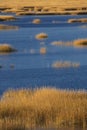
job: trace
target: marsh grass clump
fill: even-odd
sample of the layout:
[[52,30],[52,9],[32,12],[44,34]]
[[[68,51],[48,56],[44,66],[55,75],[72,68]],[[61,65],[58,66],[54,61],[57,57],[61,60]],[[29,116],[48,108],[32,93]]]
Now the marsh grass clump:
[[0,21],[11,21],[16,19],[14,16],[10,15],[0,15]]
[[75,63],[68,61],[63,61],[65,62],[61,61],[57,61],[53,63],[52,66],[54,68],[68,68],[75,67],[73,68],[78,67],[80,66],[80,63]]
[[18,51],[10,45],[8,44],[0,44],[0,53],[9,53],[11,52]]
[[13,30],[11,29],[18,30],[20,28],[16,26],[12,26],[1,24],[0,25],[0,30]]
[[87,47],[87,39],[78,39],[73,41],[73,45],[77,47]]
[[40,50],[40,54],[46,54],[47,50],[46,47],[41,47]]
[[40,33],[35,36],[37,38],[35,39],[42,40],[48,38],[48,35],[45,33]]
[[49,88],[43,87],[44,88],[34,89],[28,89],[14,90],[10,90],[4,93],[1,98],[0,103],[0,130],[2,126],[6,128],[8,128],[14,130],[15,128],[18,130],[33,128],[40,128],[38,127],[49,128],[68,127],[82,127],[87,128],[87,93],[86,91],[62,90],[54,88],[47,87]]
[[81,18],[79,19],[70,19],[69,18],[68,23],[73,23],[77,22],[86,23],[87,22],[87,18]]
[[51,43],[51,45],[60,46],[67,46],[80,47],[87,47],[87,39],[76,39],[76,40],[64,42],[65,41],[55,41]]
[[39,19],[35,19],[31,22],[34,24],[40,24],[41,22],[41,20]]

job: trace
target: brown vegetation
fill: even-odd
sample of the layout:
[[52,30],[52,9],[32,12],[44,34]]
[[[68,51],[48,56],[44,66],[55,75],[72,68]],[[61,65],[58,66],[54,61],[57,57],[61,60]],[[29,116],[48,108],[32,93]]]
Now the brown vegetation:
[[78,19],[69,19],[68,22],[69,23],[81,22],[82,23],[87,23],[87,18],[82,18]]
[[73,45],[79,47],[77,46],[82,47],[87,47],[87,39],[77,39],[76,41],[75,39]]
[[68,61],[57,61],[53,63],[52,66],[54,68],[69,68],[73,67],[73,68],[81,66],[80,65],[80,63],[76,63]]
[[8,25],[0,24],[0,30],[18,30],[20,28],[17,26],[12,26]]
[[54,88],[39,88],[41,89],[37,89],[31,90],[32,89],[26,90],[28,89],[14,90],[10,90],[4,93],[0,101],[0,129],[3,130],[23,130],[31,128],[45,127],[49,128],[68,127],[82,127],[86,130],[87,126],[87,92],[85,91],[80,91],[62,90]]
[[8,53],[16,51],[18,51],[11,46],[12,45],[7,44],[0,44],[0,53]]
[[78,2],[75,0],[62,0],[64,1],[59,0],[55,0],[55,2],[52,0],[50,0],[50,3],[49,0],[40,0],[42,1],[38,0],[37,1],[35,0],[22,0],[22,3],[21,0],[11,1],[13,0],[2,0],[4,1],[0,1],[0,11],[5,12],[17,12],[17,15],[22,15],[26,14],[24,15],[37,14],[58,14],[62,15],[65,14],[63,15],[68,14],[87,14],[87,0],[81,1],[83,0],[78,0]]
[[10,15],[0,15],[0,21],[11,21],[16,19],[14,16]]
[[35,36],[37,38],[35,39],[42,40],[48,38],[48,35],[45,33],[40,33]]
[[55,41],[51,43],[51,45],[62,46],[68,46],[81,47],[87,47],[87,39],[83,38],[85,39],[78,39],[71,41],[66,42],[62,41]]
[[41,22],[41,20],[39,19],[35,19],[31,22],[35,24],[40,24]]
[[47,50],[45,47],[41,47],[40,50],[40,54],[46,54]]

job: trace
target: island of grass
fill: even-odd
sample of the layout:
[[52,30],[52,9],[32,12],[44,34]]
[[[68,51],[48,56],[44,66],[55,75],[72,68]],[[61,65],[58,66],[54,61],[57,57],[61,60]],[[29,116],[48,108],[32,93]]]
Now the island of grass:
[[0,24],[0,30],[18,30],[20,28],[17,26],[12,26],[8,25]]
[[73,62],[67,61],[57,61],[53,63],[52,66],[54,68],[75,68],[80,66],[80,63]]
[[85,38],[81,39],[78,39],[71,41],[66,42],[62,41],[55,41],[51,43],[51,45],[60,46],[67,46],[80,47],[87,47],[87,39]]
[[4,93],[1,98],[0,101],[0,129],[3,130],[21,130],[19,129],[24,130],[34,128],[58,128],[60,127],[65,128],[69,127],[70,128],[76,128],[74,127],[84,128],[84,130],[86,130],[87,126],[87,92],[86,90],[82,91],[80,90],[76,91],[72,90],[63,90],[55,88],[51,88],[41,87],[43,88],[35,89],[28,89],[14,90],[10,90]]
[[78,40],[74,40],[73,45],[77,47],[87,47],[87,39],[76,39]]
[[87,23],[87,18],[82,18],[78,19],[69,19],[68,22],[69,23],[81,22],[82,23]]
[[48,38],[48,35],[45,33],[40,33],[38,34],[34,37],[38,40],[42,40]]
[[0,15],[0,21],[12,21],[16,19],[14,16],[10,15]]
[[39,19],[35,19],[31,22],[34,24],[40,24],[41,22],[41,20]]
[[17,51],[17,50],[10,45],[8,44],[0,44],[0,53],[9,53]]

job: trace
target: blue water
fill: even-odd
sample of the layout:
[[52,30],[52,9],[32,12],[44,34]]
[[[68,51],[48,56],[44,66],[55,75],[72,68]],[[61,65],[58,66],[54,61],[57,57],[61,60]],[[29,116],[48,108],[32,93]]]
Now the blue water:
[[[86,23],[67,23],[67,20],[71,18],[87,18],[87,15],[69,16],[58,16],[54,15],[48,16],[50,15],[44,16],[39,16],[33,15],[35,16],[17,16],[17,17],[16,21],[10,21],[0,22],[0,24],[14,25],[19,26],[19,30],[6,30],[0,31],[0,43],[6,43],[10,44],[18,50],[19,51],[9,54],[0,54],[0,65],[2,65],[2,68],[0,68],[0,93],[1,93],[10,88],[23,88],[48,86],[60,88],[73,89],[87,89],[87,48],[77,48],[70,46],[53,46],[51,43],[55,41],[70,41],[81,38],[87,38],[87,27],[86,28],[82,27],[83,25],[87,26],[87,25]],[[66,61],[77,62],[81,63],[79,68],[70,68],[58,69],[52,68],[52,64],[57,61]],[[37,40],[35,37],[36,33],[37,34],[43,32],[48,34],[48,38],[44,40]],[[42,24],[32,24],[32,20],[36,18],[40,18],[42,22],[40,23]],[[39,53],[41,47],[46,47],[47,51],[48,52],[44,55],[40,54],[40,51]],[[30,53],[32,49],[33,51],[34,49],[34,54]],[[14,65],[14,68],[11,68],[11,65]]]

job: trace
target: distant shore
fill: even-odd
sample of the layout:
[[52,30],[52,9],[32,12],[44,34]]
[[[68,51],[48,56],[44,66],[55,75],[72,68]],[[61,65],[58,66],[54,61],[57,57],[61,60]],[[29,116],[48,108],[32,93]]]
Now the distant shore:
[[16,13],[16,15],[79,15],[83,14],[82,15],[86,14],[87,16],[87,0],[81,1],[83,0],[78,0],[78,2],[75,0],[70,1],[68,0],[65,1],[65,0],[61,2],[61,0],[55,0],[55,2],[54,2],[51,0],[50,2],[47,0],[41,0],[43,1],[37,0],[38,1],[32,0],[34,1],[28,0],[23,1],[25,0],[22,1],[22,2],[19,0],[15,1],[17,2],[12,1],[8,2],[7,0],[4,0],[0,2],[0,12],[7,12],[7,13],[9,12]]

